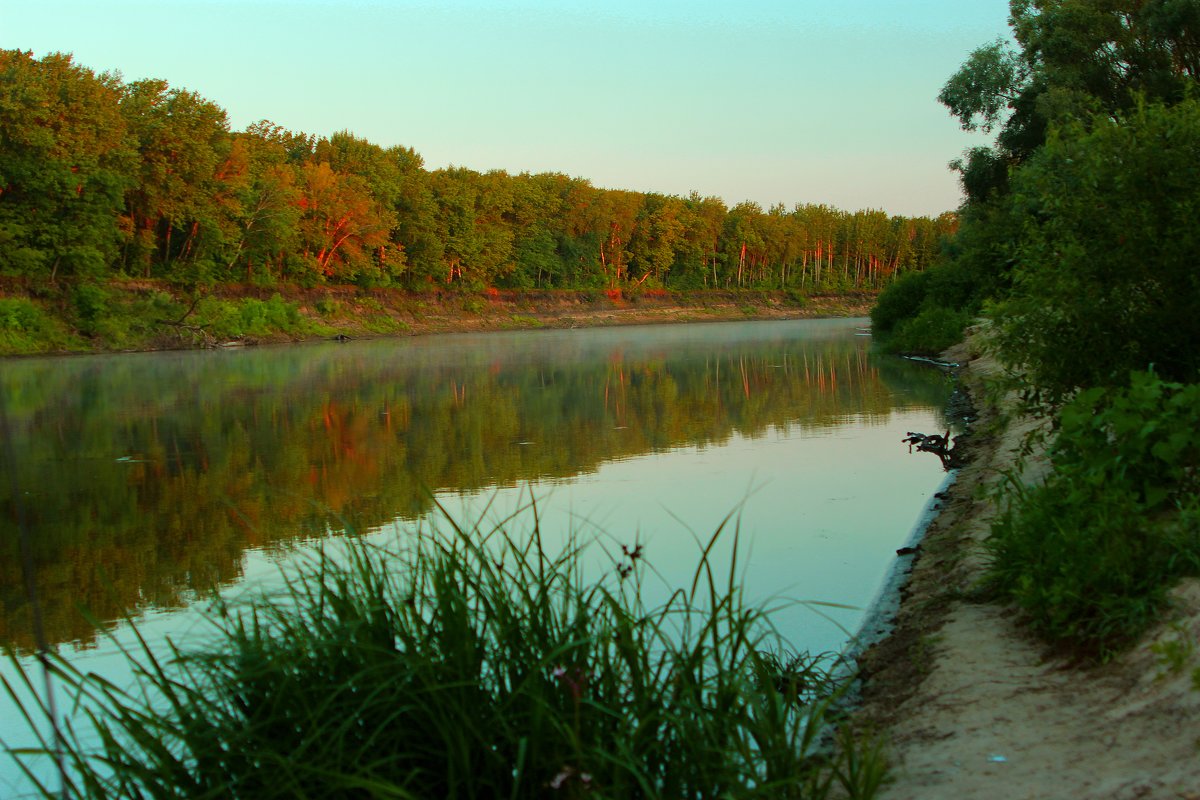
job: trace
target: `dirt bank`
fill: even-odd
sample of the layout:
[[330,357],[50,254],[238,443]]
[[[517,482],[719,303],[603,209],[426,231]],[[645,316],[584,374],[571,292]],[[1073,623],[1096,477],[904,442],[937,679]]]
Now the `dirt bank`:
[[560,290],[412,291],[331,286],[307,287],[282,285],[267,287],[222,284],[189,292],[161,281],[135,280],[112,281],[99,288],[61,283],[49,287],[7,278],[0,278],[0,298],[18,298],[32,306],[8,333],[0,319],[0,355],[171,349],[286,342],[339,337],[362,338],[458,332],[713,321],[866,316],[877,293],[865,290],[805,294],[792,291],[667,290]]
[[[449,292],[416,294],[382,291],[363,293],[347,290],[342,299],[347,311],[338,318],[325,317],[326,324],[369,336],[373,329],[360,321],[383,316],[395,322],[400,332],[415,335],[431,333],[532,328],[562,328],[705,321],[865,316],[874,302],[875,293],[817,294],[806,297],[791,296],[781,292],[742,292],[720,291],[672,292],[651,290],[633,294],[599,291],[492,291],[475,294]],[[331,297],[327,290],[315,296],[298,289],[295,298],[285,294],[284,299],[298,301],[302,314],[320,317],[318,303]]]
[[[1069,798],[1073,800],[1143,798],[1200,798],[1200,692],[1192,687],[1191,673],[1200,660],[1188,643],[1200,638],[1200,581],[1188,581],[1174,591],[1170,619],[1129,652],[1101,667],[1082,667],[1052,654],[1019,627],[1014,609],[983,602],[976,588],[983,568],[982,545],[996,508],[987,491],[1017,465],[1020,442],[1031,424],[1027,419],[1002,423],[1003,407],[983,406],[983,384],[997,371],[994,363],[966,345],[950,356],[964,365],[960,378],[982,407],[970,434],[971,457],[943,498],[943,507],[927,531],[902,598],[894,634],[868,650],[860,661],[865,681],[857,722],[882,731],[889,743],[894,782],[881,793],[883,800],[968,800],[972,798]],[[1164,648],[1180,655],[1174,669],[1151,648],[1165,642],[1182,643]],[[1046,466],[1034,456],[1023,467],[1028,478]]]

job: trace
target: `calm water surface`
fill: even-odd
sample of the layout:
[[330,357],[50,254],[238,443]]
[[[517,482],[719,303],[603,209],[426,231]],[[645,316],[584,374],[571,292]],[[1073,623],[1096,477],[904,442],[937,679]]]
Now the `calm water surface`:
[[[939,371],[870,353],[870,338],[856,334],[864,320],[822,320],[460,335],[241,350],[7,361],[0,372],[18,462],[14,472],[31,517],[35,566],[48,638],[83,667],[122,678],[114,643],[96,633],[80,608],[102,621],[118,642],[128,640],[127,616],[151,639],[186,643],[200,616],[198,596],[215,588],[230,596],[257,592],[328,536],[403,537],[435,517],[435,501],[459,521],[496,520],[536,500],[544,531],[597,539],[596,570],[609,568],[599,547],[641,543],[665,593],[691,579],[701,545],[728,516],[740,531],[737,571],[749,599],[780,606],[776,621],[795,649],[834,650],[844,645],[926,502],[945,476],[936,457],[909,454],[900,441],[907,431],[942,431],[948,386]],[[0,481],[0,641],[27,653],[34,643],[11,507],[11,482]],[[12,743],[25,739],[7,700],[0,698],[0,738]],[[731,536],[716,549],[727,566],[734,544]],[[0,757],[0,791],[14,773]],[[810,607],[793,601],[819,601],[853,608]]]

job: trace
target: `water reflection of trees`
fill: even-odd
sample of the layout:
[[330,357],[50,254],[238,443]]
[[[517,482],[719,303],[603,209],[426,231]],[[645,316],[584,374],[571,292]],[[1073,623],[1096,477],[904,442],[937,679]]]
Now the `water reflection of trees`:
[[[28,502],[37,573],[48,635],[54,641],[87,640],[89,629],[79,607],[106,621],[145,608],[179,605],[188,593],[237,579],[244,550],[352,526],[361,529],[428,511],[431,490],[470,490],[535,480],[566,479],[609,461],[682,446],[716,445],[736,434],[755,437],[775,428],[824,429],[849,417],[883,421],[898,407],[941,403],[945,390],[936,372],[875,360],[863,340],[845,336],[814,341],[779,337],[700,345],[620,343],[588,351],[529,335],[488,339],[488,344],[372,343],[339,347],[305,347],[232,354],[197,354],[9,362],[0,381],[7,393],[19,460],[16,476]],[[31,630],[6,480],[0,494],[6,507],[0,549],[0,639],[27,648]]]

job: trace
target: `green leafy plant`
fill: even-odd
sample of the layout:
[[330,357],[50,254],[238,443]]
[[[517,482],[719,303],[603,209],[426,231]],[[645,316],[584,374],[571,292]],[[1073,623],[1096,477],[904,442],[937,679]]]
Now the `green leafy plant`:
[[990,580],[993,587],[1020,605],[1037,633],[1094,657],[1105,658],[1130,641],[1156,619],[1171,583],[1180,576],[1200,574],[1200,503],[1197,499],[1200,458],[1200,385],[1168,384],[1150,373],[1134,373],[1126,390],[1088,389],[1061,410],[1059,430],[1050,450],[1054,470],[1042,486],[1025,487],[1012,480],[1012,503],[994,525],[988,544],[991,555]]
[[793,287],[786,290],[785,295],[786,301],[791,305],[798,308],[804,308],[810,304],[810,295],[807,289]]
[[381,312],[385,311],[385,306],[377,299],[369,295],[359,294],[354,301],[355,306],[366,311]]
[[970,324],[972,317],[969,313],[948,308],[937,306],[924,309],[913,318],[900,321],[890,336],[885,339],[885,349],[892,352],[928,355],[936,356],[946,349],[962,340],[964,329]]
[[510,327],[526,329],[531,328],[539,328],[544,326],[544,322],[538,318],[527,315],[517,314],[513,314],[510,318],[510,324],[504,327]]
[[900,277],[882,291],[870,313],[873,331],[876,335],[885,336],[893,331],[903,320],[911,318],[918,314],[925,300],[930,276],[930,272],[915,272]]
[[67,331],[62,323],[50,315],[38,304],[28,298],[10,298],[0,297],[0,353],[11,354],[41,353],[81,345]]
[[378,334],[394,334],[407,332],[411,330],[411,326],[406,322],[384,314],[361,317],[359,322],[368,331]]
[[207,297],[196,306],[195,324],[217,339],[276,334],[298,335],[309,331],[312,327],[300,316],[298,303],[286,301],[277,293],[265,301],[249,298],[234,300],[225,300]]
[[71,294],[71,298],[75,313],[78,329],[87,336],[95,333],[99,321],[110,313],[110,295],[103,287],[90,283],[81,283],[75,287]]
[[1176,624],[1172,626],[1175,637],[1162,640],[1151,645],[1151,652],[1155,655],[1157,664],[1160,670],[1159,678],[1179,674],[1193,661],[1196,651],[1196,642],[1184,625]]

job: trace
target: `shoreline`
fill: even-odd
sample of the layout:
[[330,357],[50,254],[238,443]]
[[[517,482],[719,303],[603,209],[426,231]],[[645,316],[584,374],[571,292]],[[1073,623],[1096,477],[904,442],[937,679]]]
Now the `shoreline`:
[[941,510],[943,498],[956,481],[957,473],[957,468],[948,473],[944,479],[927,501],[903,542],[876,593],[866,607],[863,619],[844,654],[848,661],[857,662],[865,652],[889,637],[895,630],[896,618],[901,608],[902,594],[912,572],[920,546]]
[[[434,334],[726,321],[867,317],[877,293],[865,290],[804,294],[794,292],[745,290],[645,291],[636,293],[596,290],[549,290],[462,292],[439,291],[415,292],[393,289],[360,290],[354,287],[216,286],[197,301],[166,285],[144,281],[107,284],[109,317],[92,325],[98,330],[88,337],[75,328],[68,297],[35,297],[31,291],[0,282],[0,298],[23,299],[36,305],[57,328],[58,347],[43,332],[41,341],[25,336],[27,348],[20,350],[10,341],[0,358],[222,348],[340,339],[396,338]],[[239,313],[262,321],[267,305],[276,316],[287,314],[289,328],[248,327],[237,321]],[[173,316],[161,309],[149,320],[139,318],[153,302],[174,304]],[[0,330],[0,347],[5,347],[4,330]]]
[[[921,539],[912,569],[900,587],[893,631],[859,653],[858,699],[848,721],[853,728],[882,735],[893,778],[879,793],[880,800],[982,800],[994,798],[1061,798],[1065,800],[1200,799],[1199,719],[1200,691],[1192,686],[1191,671],[1200,665],[1200,580],[1188,579],[1171,591],[1172,609],[1165,620],[1133,647],[1102,666],[1084,666],[1048,649],[1021,626],[1017,610],[991,602],[979,588],[986,561],[984,543],[997,510],[989,490],[1019,467],[1021,480],[1035,481],[1046,467],[1038,452],[1019,460],[1023,437],[1037,422],[1012,416],[1012,404],[992,405],[984,389],[1000,368],[968,341],[946,355],[960,364],[959,381],[979,406],[967,440],[968,456]],[[1187,651],[1181,664],[1167,665],[1160,654],[1173,645]]]

